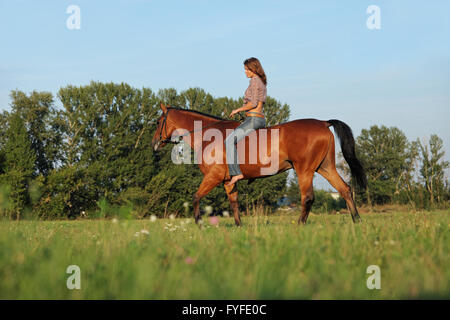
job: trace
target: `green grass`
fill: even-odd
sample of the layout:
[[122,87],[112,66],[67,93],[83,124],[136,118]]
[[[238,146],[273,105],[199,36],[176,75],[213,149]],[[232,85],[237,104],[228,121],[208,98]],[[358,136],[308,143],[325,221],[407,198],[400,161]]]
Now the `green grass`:
[[[207,218],[202,229],[193,224],[193,219],[159,220],[155,222],[141,220],[19,221],[0,221],[0,299],[347,299],[450,298],[449,237],[450,218],[448,210],[438,212],[370,214],[362,215],[363,223],[354,226],[349,215],[311,215],[306,226],[296,226],[297,216],[280,215],[251,217],[243,217],[244,227],[236,228],[232,218],[221,218],[218,227],[210,226]],[[381,270],[381,290],[369,290],[366,286],[367,277],[366,270],[369,265],[378,265]],[[81,290],[68,290],[66,268],[70,265],[78,265],[81,269]],[[140,233],[145,229],[150,234]]]

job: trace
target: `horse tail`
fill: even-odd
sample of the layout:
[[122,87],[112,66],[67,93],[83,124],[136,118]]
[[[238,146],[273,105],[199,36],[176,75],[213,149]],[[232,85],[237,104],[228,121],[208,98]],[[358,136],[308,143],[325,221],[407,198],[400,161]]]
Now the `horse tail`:
[[342,121],[333,119],[326,122],[330,125],[328,126],[333,126],[336,134],[340,142],[341,149],[344,157],[350,168],[352,176],[356,179],[357,184],[363,189],[366,189],[367,183],[365,172],[363,167],[360,162],[356,156],[355,149],[355,143],[352,131],[350,127]]

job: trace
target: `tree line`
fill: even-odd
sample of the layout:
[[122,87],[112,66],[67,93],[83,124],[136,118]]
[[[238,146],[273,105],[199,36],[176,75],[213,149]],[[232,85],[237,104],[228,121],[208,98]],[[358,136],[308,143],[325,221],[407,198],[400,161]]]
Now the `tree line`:
[[[450,198],[450,188],[448,179],[445,171],[449,168],[450,163],[444,159],[445,153],[442,140],[437,134],[432,134],[429,138],[422,141],[418,138],[413,141],[409,141],[403,132],[395,127],[373,126],[369,129],[363,129],[356,141],[357,154],[361,161],[366,171],[368,187],[365,191],[356,189],[355,193],[358,201],[370,205],[389,204],[394,203],[405,204],[417,209],[423,208],[428,209],[447,206]],[[340,167],[345,170],[341,162]]]

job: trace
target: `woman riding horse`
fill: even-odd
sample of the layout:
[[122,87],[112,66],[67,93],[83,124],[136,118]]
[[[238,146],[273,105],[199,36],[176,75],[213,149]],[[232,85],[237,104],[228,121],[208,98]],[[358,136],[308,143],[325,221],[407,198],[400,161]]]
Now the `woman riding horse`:
[[230,186],[244,177],[240,169],[238,162],[238,157],[236,145],[239,141],[252,132],[257,129],[265,127],[266,121],[262,111],[266,98],[267,92],[266,88],[267,82],[266,76],[260,62],[257,58],[252,57],[244,61],[244,67],[246,76],[250,79],[250,84],[245,92],[244,101],[244,105],[238,109],[234,109],[230,114],[230,117],[239,112],[246,111],[246,120],[235,129],[225,140],[226,154],[226,159],[228,166],[229,174],[232,179],[225,185]]

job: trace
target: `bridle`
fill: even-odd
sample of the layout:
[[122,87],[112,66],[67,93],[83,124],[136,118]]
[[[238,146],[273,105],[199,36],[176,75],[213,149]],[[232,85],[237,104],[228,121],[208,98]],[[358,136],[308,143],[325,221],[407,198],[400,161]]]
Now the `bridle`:
[[167,112],[162,114],[164,115],[164,117],[162,121],[161,129],[160,131],[159,140],[157,140],[161,143],[175,143],[175,141],[173,141],[170,139],[165,138],[167,139],[162,140],[162,136],[163,130],[164,128],[166,138],[167,136],[167,124],[166,126],[167,118],[168,114],[171,109],[167,109]]
[[[163,113],[164,116],[162,122],[159,138],[159,142],[162,143],[168,143],[177,144],[181,142],[181,139],[177,141],[173,141],[171,136],[170,138],[162,139],[162,134],[164,129],[165,133],[166,138],[167,136],[167,123],[168,119],[167,119],[169,111],[172,109],[168,108],[166,113]],[[211,123],[205,126],[203,126],[199,129],[201,130],[205,128],[209,127],[215,124],[226,121],[231,121],[226,119],[225,119],[223,120],[219,120]],[[195,132],[195,129],[194,129],[184,133],[183,135],[175,136],[175,138],[181,138],[191,133]]]

